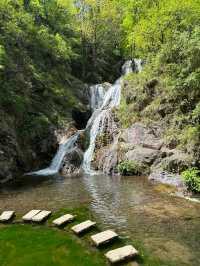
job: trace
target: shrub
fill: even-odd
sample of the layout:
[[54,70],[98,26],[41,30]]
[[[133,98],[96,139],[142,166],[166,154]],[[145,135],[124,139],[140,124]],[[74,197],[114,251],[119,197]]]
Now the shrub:
[[183,178],[185,183],[189,190],[193,191],[194,192],[200,192],[200,170],[194,167],[195,168],[190,168],[183,172],[182,175]]
[[118,171],[119,171],[121,175],[129,176],[130,175],[137,175],[141,174],[141,166],[135,162],[133,161],[125,160],[118,164]]

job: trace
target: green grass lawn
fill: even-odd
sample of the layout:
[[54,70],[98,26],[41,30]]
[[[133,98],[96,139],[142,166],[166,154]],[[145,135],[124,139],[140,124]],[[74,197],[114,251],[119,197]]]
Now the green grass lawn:
[[11,266],[59,266],[63,265],[72,266],[96,266],[105,265],[105,261],[101,254],[88,249],[87,245],[84,245],[84,241],[81,241],[75,236],[66,232],[42,226],[20,225],[13,225],[11,226],[6,226],[0,230],[0,265]]
[[[18,223],[22,221],[20,216],[15,218],[15,223],[4,225],[0,225],[0,266],[99,266],[108,265],[104,255],[108,250],[120,247],[126,244],[132,244],[139,250],[140,254],[136,259],[139,265],[148,266],[174,266],[174,264],[162,262],[156,258],[154,258],[144,250],[142,243],[135,241],[137,240],[126,241],[122,239],[119,239],[114,243],[100,249],[96,249],[91,243],[90,236],[95,233],[99,232],[100,225],[99,225],[91,231],[81,237],[74,235],[70,228],[74,225],[88,219],[94,220],[94,219],[86,206],[74,209],[69,209],[61,210],[53,215],[48,221],[48,222],[42,225],[37,225]],[[61,229],[52,227],[52,220],[66,213],[77,214],[76,220],[65,227]],[[124,265],[133,265],[132,263]]]
[[[4,225],[0,225],[0,265],[3,266],[66,266],[99,266],[107,264],[104,256],[89,244],[89,239],[83,239],[76,236],[72,233],[70,229],[72,225],[88,219],[92,219],[92,218],[87,208],[82,207],[74,210],[69,209],[61,210],[52,216],[47,223],[42,225],[20,224],[19,223]],[[77,214],[77,217],[74,223],[67,225],[63,230],[52,227],[50,227],[52,220],[65,213]],[[20,221],[21,217],[16,217],[15,221]]]

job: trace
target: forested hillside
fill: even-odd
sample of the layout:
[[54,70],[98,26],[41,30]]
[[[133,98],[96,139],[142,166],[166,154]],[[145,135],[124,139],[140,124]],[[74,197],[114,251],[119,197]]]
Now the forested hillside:
[[67,125],[72,119],[72,110],[87,111],[86,83],[93,84],[105,81],[112,82],[119,76],[122,63],[127,59],[140,58],[144,60],[144,71],[138,75],[132,74],[127,77],[123,92],[123,98],[120,108],[117,114],[123,128],[128,127],[135,122],[141,121],[147,124],[159,124],[166,143],[170,148],[179,148],[191,155],[193,159],[190,166],[199,166],[200,120],[200,6],[199,0],[176,1],[172,0],[99,0],[1,0],[0,7],[0,114],[1,118],[0,123],[0,164],[3,170],[0,175],[4,178],[17,168],[30,168],[30,162],[41,156],[49,159],[47,155],[51,155],[56,146],[47,144],[47,140],[56,128]]

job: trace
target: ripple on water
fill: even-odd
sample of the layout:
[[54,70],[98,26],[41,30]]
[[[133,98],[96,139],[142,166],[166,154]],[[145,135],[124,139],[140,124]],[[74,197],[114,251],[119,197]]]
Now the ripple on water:
[[5,187],[0,189],[0,206],[1,210],[8,209],[15,209],[19,214],[23,214],[29,210],[34,208],[55,210],[66,207],[76,207],[83,203],[89,204],[90,208],[98,220],[102,223],[105,228],[111,228],[116,229],[122,236],[126,236],[140,241],[144,243],[146,248],[157,256],[161,256],[165,260],[175,260],[175,265],[179,266],[186,265],[200,266],[200,204],[187,201],[170,195],[171,191],[166,191],[149,183],[146,178],[138,177],[113,177],[100,175],[98,176],[66,177],[57,176],[49,178],[29,177],[15,185]]

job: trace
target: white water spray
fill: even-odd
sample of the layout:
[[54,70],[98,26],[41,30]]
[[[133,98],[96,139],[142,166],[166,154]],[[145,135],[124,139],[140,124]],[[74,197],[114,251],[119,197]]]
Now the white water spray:
[[[135,61],[130,60],[125,63],[122,67],[123,75],[113,84],[105,94],[102,102],[102,93],[100,99],[97,93],[93,95],[91,109],[93,110],[93,114],[88,123],[86,129],[90,127],[90,143],[88,148],[84,155],[83,168],[84,171],[89,174],[94,173],[91,169],[91,164],[95,148],[95,144],[97,136],[104,132],[104,130],[107,120],[108,114],[114,107],[118,107],[120,105],[121,95],[121,91],[122,83],[124,75],[126,75],[134,71],[139,72],[142,70],[142,60],[138,59],[133,60]],[[96,91],[101,91],[101,85],[96,85]],[[99,104],[93,104],[97,102]],[[101,101],[102,103],[100,107]]]
[[46,168],[41,170],[29,173],[28,175],[32,175],[45,176],[53,175],[59,172],[60,169],[64,158],[66,154],[71,152],[75,147],[79,134],[79,132],[77,132],[69,138],[65,140],[63,140],[60,144],[56,154],[53,159],[49,167]]

